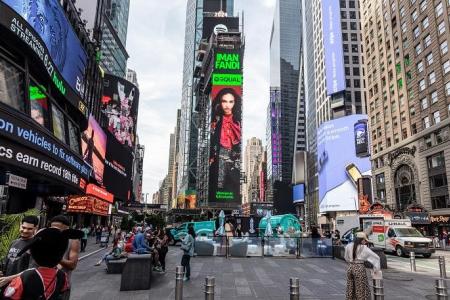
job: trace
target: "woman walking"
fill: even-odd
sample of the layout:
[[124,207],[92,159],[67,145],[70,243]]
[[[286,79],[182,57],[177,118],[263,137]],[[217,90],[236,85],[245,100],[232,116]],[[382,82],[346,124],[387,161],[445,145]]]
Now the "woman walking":
[[188,233],[184,238],[182,241],[181,248],[184,252],[182,258],[181,264],[184,268],[185,270],[185,274],[184,281],[188,281],[190,278],[190,258],[194,255],[194,251],[195,233],[193,226],[189,226],[188,229]]
[[347,276],[346,300],[369,300],[371,296],[368,280],[364,263],[366,261],[370,262],[373,266],[372,277],[375,279],[381,279],[382,275],[380,268],[380,260],[377,254],[376,254],[367,247],[368,238],[364,232],[357,232],[353,243],[348,244],[345,249],[345,259],[348,263]]
[[164,273],[166,269],[165,266],[165,258],[168,251],[168,246],[170,239],[170,238],[167,233],[167,230],[162,230],[160,235],[158,239],[159,239],[159,246],[158,250],[159,254],[159,259],[162,269],[162,270]]

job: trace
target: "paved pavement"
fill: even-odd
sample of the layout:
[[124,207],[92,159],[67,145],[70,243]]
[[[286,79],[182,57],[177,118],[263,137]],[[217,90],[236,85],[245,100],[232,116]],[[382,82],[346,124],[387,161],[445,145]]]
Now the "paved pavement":
[[[184,299],[204,299],[204,278],[209,275],[216,277],[216,299],[289,299],[289,277],[299,277],[301,282],[301,299],[345,299],[346,265],[344,261],[327,258],[289,259],[285,258],[232,258],[228,259],[221,257],[196,257],[191,260],[191,280],[184,285]],[[95,268],[94,264],[106,251],[105,249],[80,261],[76,270],[72,276],[72,300],[159,299],[174,299],[175,267],[181,261],[181,252],[179,247],[171,247],[167,257],[167,268],[168,272],[164,274],[154,273],[151,289],[142,291],[119,292],[121,274],[106,274],[104,265]],[[415,274],[408,271],[409,265],[406,258],[399,261],[392,261],[392,267],[384,272],[384,282],[386,299],[434,299],[434,274],[425,273],[421,259]],[[437,263],[436,259],[432,259],[427,262],[435,261]]]

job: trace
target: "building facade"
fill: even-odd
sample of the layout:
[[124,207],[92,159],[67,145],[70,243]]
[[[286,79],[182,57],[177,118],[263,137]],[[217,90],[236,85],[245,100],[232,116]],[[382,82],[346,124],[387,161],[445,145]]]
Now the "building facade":
[[[448,53],[450,4],[446,1],[397,1],[393,3],[362,1],[363,35],[368,96],[369,120],[372,149],[373,191],[376,200],[389,205],[394,211],[405,211],[411,204],[420,204],[436,216],[450,216],[448,177],[450,169],[449,115],[450,105],[450,57]],[[436,225],[447,226],[446,222],[437,217]]]
[[244,170],[246,179],[244,185],[243,184],[242,201],[244,203],[259,200],[258,194],[251,192],[258,188],[254,184],[258,182],[257,178],[259,174],[258,169],[259,164],[263,152],[262,141],[255,137],[251,137],[253,138],[248,139],[246,145],[244,155]]
[[126,79],[131,82],[137,87],[139,88],[138,80],[137,79],[137,75],[136,71],[131,69],[127,69],[127,72]]

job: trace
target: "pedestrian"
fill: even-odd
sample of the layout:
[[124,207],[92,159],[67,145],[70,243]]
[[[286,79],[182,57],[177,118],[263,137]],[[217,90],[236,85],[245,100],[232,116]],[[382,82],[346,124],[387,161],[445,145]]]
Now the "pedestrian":
[[364,262],[369,261],[373,266],[372,275],[373,279],[381,279],[382,275],[380,267],[380,260],[379,256],[367,247],[368,240],[367,235],[363,232],[357,232],[354,241],[345,247],[345,259],[348,263],[347,273],[347,277],[346,300],[370,300],[371,294]]
[[81,239],[81,252],[85,252],[85,249],[87,245],[88,236],[89,232],[89,228],[86,226],[85,225],[81,231],[83,232],[83,237]]
[[92,223],[90,227],[90,234],[93,238],[95,235],[95,230],[96,228],[94,224]]
[[31,243],[32,239],[36,232],[38,228],[39,220],[36,216],[25,216],[22,220],[19,231],[20,233],[20,237],[12,242],[7,253],[3,267],[2,271],[3,275],[0,278],[0,288],[8,284],[16,277],[20,276],[20,273],[24,271],[30,267],[31,256],[28,252],[24,252],[22,255],[18,255],[21,251]]
[[142,227],[138,227],[137,229],[137,233],[135,236],[132,244],[133,248],[133,252],[139,254],[147,254],[151,253],[151,249],[149,245],[147,244],[145,235],[144,234],[142,231]]
[[[80,247],[80,239],[69,239],[67,247],[65,248],[65,252],[62,259],[59,263],[58,269],[59,268],[66,273],[67,277],[68,284],[68,288],[62,293],[61,300],[66,300],[70,299],[71,285],[71,276],[72,272],[76,269],[79,257]],[[70,221],[65,215],[59,215],[52,218],[51,223],[51,228],[56,228],[62,231],[68,230],[70,227]],[[81,234],[80,238],[83,236]]]
[[159,258],[161,267],[163,272],[165,272],[166,268],[165,267],[165,261],[166,255],[168,252],[168,246],[170,241],[170,237],[168,236],[167,229],[166,229],[162,231],[159,237],[159,250],[158,248],[159,254]]
[[101,239],[102,231],[102,227],[99,225],[98,224],[95,230],[96,238],[96,244],[100,243]]
[[111,251],[104,255],[103,258],[96,263],[95,266],[100,266],[103,261],[107,262],[111,260],[117,260],[122,258],[126,258],[128,255],[124,250],[124,243],[123,239],[117,238],[119,239],[114,239],[113,243],[113,247]]
[[238,224],[236,227],[235,236],[239,237],[240,238],[242,237],[242,233],[241,224]]
[[318,250],[317,245],[318,247],[318,242],[321,238],[321,236],[319,232],[317,227],[312,227],[311,231],[312,249],[313,254],[318,255]]
[[185,273],[184,281],[188,281],[190,278],[190,259],[194,254],[195,232],[193,226],[189,226],[188,228],[188,232],[184,238],[183,239],[181,245],[181,249],[183,250],[183,254],[181,262],[181,265],[184,267]]
[[63,299],[69,299],[62,296],[69,288],[69,281],[66,274],[56,266],[61,263],[68,244],[69,238],[74,240],[82,238],[82,232],[78,230],[70,229],[62,231],[56,228],[46,228],[39,231],[28,245],[19,252],[19,255],[29,251],[37,267],[26,270],[17,277],[13,279],[4,292],[4,297],[11,300],[28,299],[56,300]]

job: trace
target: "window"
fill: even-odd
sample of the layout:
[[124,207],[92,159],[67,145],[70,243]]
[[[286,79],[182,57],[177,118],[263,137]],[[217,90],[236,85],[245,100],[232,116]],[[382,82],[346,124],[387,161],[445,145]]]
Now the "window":
[[418,14],[419,13],[415,10],[412,14],[411,16],[413,21],[413,22],[417,20]]
[[352,63],[355,64],[359,64],[359,58],[356,56],[352,56]]
[[427,63],[429,67],[433,62],[434,61],[433,58],[433,54],[430,52],[426,57]]
[[358,45],[353,44],[352,46],[351,44],[351,48],[353,53],[358,53]]
[[417,65],[417,69],[418,73],[421,73],[423,70],[423,61],[420,61]]
[[424,39],[424,48],[427,48],[431,43],[431,36],[428,34]]
[[360,71],[359,68],[353,68],[353,75],[355,76],[359,76],[360,75]]
[[435,77],[435,73],[434,71],[428,75],[429,82],[429,86],[430,85],[434,84],[436,79]]
[[445,22],[443,21],[438,25],[438,29],[439,35],[443,34],[445,31]]
[[422,20],[422,25],[424,31],[429,25],[429,20],[427,16],[426,18]]
[[442,55],[446,54],[448,51],[448,44],[447,40],[443,42],[442,42],[440,46],[441,52]]
[[4,103],[8,105],[17,110],[24,112],[25,110],[25,96],[24,91],[25,77],[23,73],[18,69],[14,66],[5,60],[0,57],[0,102]]
[[346,6],[346,1],[345,0],[341,0],[340,2],[340,6],[341,8],[345,8]]
[[424,128],[428,128],[430,127],[430,123],[428,115],[427,117],[423,118],[423,126]]
[[449,201],[449,196],[447,195],[443,195],[441,196],[437,196],[431,197],[431,199],[432,209],[436,209],[447,208],[447,204]]
[[427,0],[425,0],[421,2],[420,5],[420,10],[421,12],[425,11],[425,10],[427,6]]
[[423,79],[419,81],[419,90],[421,91],[425,90],[426,86],[425,79]]
[[346,11],[341,11],[341,19],[346,19]]
[[422,51],[422,48],[420,42],[417,46],[416,44],[415,51],[418,56]]
[[342,37],[343,41],[348,41],[348,34],[346,33],[342,33]]
[[403,33],[405,33],[407,29],[406,21],[405,23],[404,21],[401,25],[402,34]]
[[47,127],[48,125],[48,104],[49,102],[45,93],[45,89],[41,86],[37,84],[32,80],[29,87],[30,109],[31,116],[36,122],[42,126]]
[[444,154],[443,152],[439,152],[427,158],[428,168],[431,169],[439,167],[445,167],[445,159]]
[[69,145],[72,150],[77,153],[79,153],[80,149],[79,144],[79,138],[80,140],[78,128],[70,121],[68,121],[69,139]]
[[54,134],[57,138],[65,143],[66,141],[65,135],[65,131],[64,116],[61,110],[56,107],[57,106],[52,105],[52,114],[53,132]]
[[443,70],[444,74],[447,74],[450,70],[450,61],[448,60],[444,62],[443,66]]
[[443,6],[441,1],[435,8],[435,12],[436,16],[437,17],[441,16],[443,12]]
[[357,30],[357,26],[356,22],[350,22],[350,29],[353,30]]
[[351,8],[355,8],[355,1],[349,1],[349,7]]
[[414,36],[415,38],[419,37],[420,34],[420,30],[419,26],[417,26],[415,27],[413,33],[414,31]]
[[437,91],[435,91],[431,93],[431,104],[433,104],[437,102],[438,100],[438,98]]
[[351,41],[357,41],[358,39],[357,38],[357,34],[355,33],[351,33]]
[[424,137],[424,141],[426,146],[428,147],[426,148],[429,148],[433,146],[432,138],[431,135],[428,135]]
[[347,43],[346,45],[344,42],[343,47],[343,51],[345,52],[349,52],[349,48]]
[[421,107],[423,111],[425,109],[428,108],[428,102],[426,97],[422,99],[421,100]]
[[341,22],[341,29],[343,30],[347,30],[347,22]]
[[356,19],[356,12],[355,11],[351,11],[349,12],[350,18],[351,19]]
[[430,183],[430,188],[432,189],[436,188],[445,187],[447,186],[447,177],[445,173],[442,173],[437,175],[429,177]]
[[440,122],[440,113],[441,112],[437,111],[433,113],[434,123],[435,124],[441,123]]
[[445,86],[446,94],[448,96],[450,96],[450,82],[447,82]]

